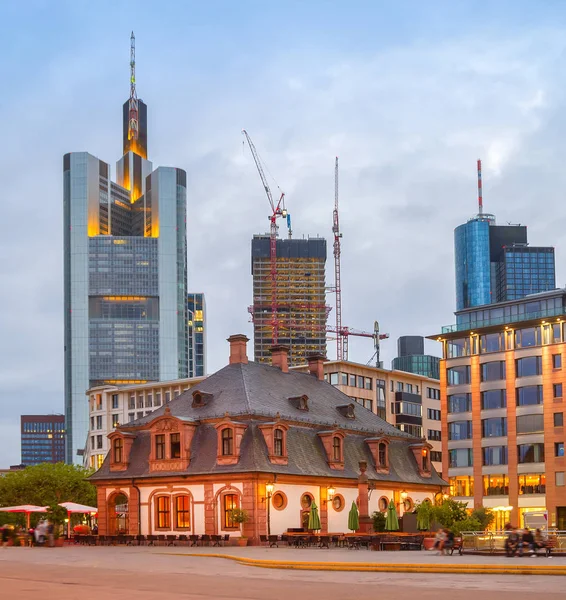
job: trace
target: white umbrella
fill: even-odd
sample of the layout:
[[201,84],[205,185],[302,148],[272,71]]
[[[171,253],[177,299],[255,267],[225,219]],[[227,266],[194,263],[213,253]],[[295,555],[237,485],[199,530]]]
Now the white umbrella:
[[70,530],[71,514],[76,513],[80,514],[84,514],[97,513],[98,511],[97,507],[92,507],[72,502],[66,502],[58,504],[67,510],[68,516],[67,534],[67,538],[70,539]]
[[30,527],[30,517],[31,513],[43,513],[47,512],[47,507],[43,507],[32,505],[19,505],[21,506],[4,507],[0,507],[0,512],[19,513],[25,513],[26,515],[27,530],[29,531]]

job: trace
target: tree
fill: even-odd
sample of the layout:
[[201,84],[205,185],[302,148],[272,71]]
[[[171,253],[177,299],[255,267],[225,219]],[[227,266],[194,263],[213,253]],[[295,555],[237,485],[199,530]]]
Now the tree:
[[[55,521],[59,521],[62,514],[61,507],[56,507],[60,503],[70,501],[91,506],[96,506],[96,488],[86,478],[93,472],[76,465],[43,463],[38,465],[30,466],[22,470],[10,472],[0,478],[0,506],[11,506],[25,504],[50,507],[49,513]],[[32,520],[37,520],[41,515],[32,515]],[[4,517],[5,522],[9,521]]]
[[386,523],[386,517],[383,513],[378,511],[374,511],[372,515],[373,526],[374,532],[384,532]]
[[448,498],[443,501],[440,505],[433,508],[433,514],[434,520],[444,527],[450,528],[452,529],[455,523],[466,520],[469,517],[466,509],[467,504],[463,502],[459,502]]
[[472,511],[470,518],[477,520],[480,524],[481,530],[485,531],[493,522],[495,518],[495,516],[489,508],[481,507]]

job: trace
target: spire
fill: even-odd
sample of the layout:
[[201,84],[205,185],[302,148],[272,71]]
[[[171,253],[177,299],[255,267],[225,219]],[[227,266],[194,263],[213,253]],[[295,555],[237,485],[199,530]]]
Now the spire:
[[[139,133],[139,119],[138,102],[136,90],[135,75],[135,38],[134,33],[132,30],[130,41],[131,41],[130,64],[130,87],[129,110],[128,135],[128,141],[137,140]],[[133,142],[132,146],[136,146]]]

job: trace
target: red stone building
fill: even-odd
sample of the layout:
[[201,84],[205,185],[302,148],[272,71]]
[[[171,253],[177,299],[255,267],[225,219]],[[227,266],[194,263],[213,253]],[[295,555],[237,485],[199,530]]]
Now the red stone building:
[[[281,534],[289,528],[301,528],[314,500],[320,509],[322,531],[347,531],[348,511],[353,501],[358,502],[361,517],[386,508],[392,498],[401,514],[426,498],[433,499],[446,485],[431,465],[429,443],[398,430],[323,380],[323,356],[311,356],[308,373],[288,371],[288,348],[280,346],[272,348],[272,366],[247,361],[246,336],[236,334],[230,338],[230,364],[153,413],[117,429],[108,436],[112,447],[101,468],[90,478],[98,488],[99,533],[112,534],[122,531],[131,534],[228,534],[258,539],[261,534]],[[232,508],[245,508],[251,519],[241,527],[232,521]]]

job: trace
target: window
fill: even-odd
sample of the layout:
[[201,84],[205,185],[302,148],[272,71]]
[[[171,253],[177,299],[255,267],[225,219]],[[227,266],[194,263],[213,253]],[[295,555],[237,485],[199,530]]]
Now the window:
[[556,369],[560,369],[562,365],[561,364],[561,354],[555,354],[552,356],[553,364],[553,368]]
[[544,462],[545,458],[544,447],[544,443],[535,443],[531,444],[522,444],[517,446],[518,450],[518,461],[520,464]]
[[516,389],[516,400],[517,406],[526,406],[531,405],[542,404],[543,400],[542,393],[542,385],[536,386],[529,386],[521,387]]
[[492,361],[494,362],[481,363],[481,381],[496,381],[500,380],[505,379],[505,361]]
[[119,414],[113,414],[112,417],[112,427],[114,428],[118,427],[119,423]]
[[357,376],[357,387],[363,389],[364,387],[364,377],[362,376]]
[[397,382],[397,390],[398,392],[402,392],[403,390],[403,383],[401,382]]
[[386,512],[388,508],[389,504],[389,498],[384,496],[381,496],[378,502],[378,508],[380,512]]
[[189,496],[187,495],[175,496],[175,529],[186,529],[190,528]]
[[221,433],[222,443],[222,456],[229,456],[233,455],[233,432],[231,428],[224,428]]
[[91,426],[90,429],[93,430],[95,429],[95,419],[93,415],[90,419]]
[[233,515],[232,511],[238,508],[238,499],[236,494],[225,494],[223,497],[224,528],[225,529],[237,529],[238,527],[237,523],[233,519]]
[[428,440],[437,441],[441,441],[441,431],[439,430],[429,430],[431,429],[427,430],[427,438]]
[[394,392],[394,382],[392,379],[390,382],[390,391],[393,392]]
[[480,335],[480,353],[486,353],[497,352],[505,350],[504,340],[502,331],[497,333],[490,334]]
[[156,459],[159,460],[165,459],[165,434],[159,434],[155,436],[155,451]]
[[144,414],[143,411],[141,412],[137,412],[136,414],[136,418],[139,419],[143,418]]
[[461,338],[463,339],[449,340],[447,343],[447,358],[455,358],[464,356],[468,356],[470,353],[469,338]]
[[333,439],[333,460],[336,461],[341,461],[342,457],[342,442],[340,438],[336,436]]
[[563,412],[558,412],[560,413],[554,413],[553,417],[554,421],[554,426],[557,427],[562,427],[564,423],[563,416]]
[[413,385],[408,383],[406,385],[405,383],[406,392],[411,393],[413,393]]
[[541,327],[534,327],[532,328],[519,329],[515,331],[515,348],[523,348],[541,345]]
[[119,407],[119,398],[118,394],[113,394],[112,397],[112,409],[118,409]]
[[340,381],[341,385],[347,386],[348,384],[348,374],[346,373],[340,373]]
[[170,458],[180,458],[181,454],[181,448],[180,433],[172,433],[170,436]]
[[449,450],[449,467],[453,468],[462,467],[469,467],[473,466],[473,457],[471,448],[465,448],[461,449],[453,449]]
[[157,528],[162,529],[170,529],[170,496],[157,496]]
[[518,476],[519,488],[519,495],[538,494],[545,494],[546,490],[546,478],[545,474],[539,473],[537,474],[522,474]]
[[98,469],[102,466],[105,457],[104,454],[97,454],[96,457],[96,464]]
[[507,435],[507,420],[504,416],[500,418],[491,418],[482,420],[482,438],[495,437],[501,437]]
[[471,380],[470,375],[470,365],[464,365],[447,369],[447,373],[448,385],[456,385],[469,384]]
[[489,410],[493,409],[504,408],[507,406],[506,399],[506,389],[502,389],[498,390],[492,390],[481,392],[481,410]]
[[128,413],[128,422],[130,422],[134,420],[135,418],[135,413]]
[[283,431],[280,429],[274,429],[274,456],[283,456]]
[[332,500],[332,505],[335,511],[339,512],[343,509],[345,505],[345,501],[342,495],[338,494],[335,494]]
[[354,387],[356,386],[356,376],[351,374],[349,376],[349,386]]
[[494,496],[509,495],[509,477],[505,474],[500,475],[483,475],[483,496]]
[[384,442],[380,442],[378,446],[378,466],[382,467],[386,467],[387,465],[387,446]]
[[472,421],[456,421],[448,424],[448,440],[455,440],[472,439]]
[[310,509],[312,502],[313,499],[311,495],[307,493],[303,494],[300,501],[301,507],[305,510]]
[[155,397],[155,406],[157,407],[161,406],[161,394],[160,392],[156,392]]
[[543,414],[534,414],[532,415],[521,415],[517,417],[517,434],[522,434],[539,433],[544,431],[544,419]]
[[287,499],[286,495],[282,492],[278,491],[279,492],[274,493],[271,499],[272,506],[277,510],[283,510],[287,505]]
[[427,387],[427,397],[430,399],[435,399],[439,400],[440,398],[440,390],[438,389]]
[[91,449],[94,450],[95,448],[95,436],[91,436]]
[[96,419],[96,427],[98,430],[102,429],[103,425],[102,424],[102,416],[97,416]]
[[102,435],[97,435],[97,449],[102,449],[103,444]]
[[423,449],[422,454],[422,470],[426,472],[430,470],[430,462],[427,449]]
[[123,455],[123,438],[116,438],[113,442],[113,455],[115,463],[122,463]]
[[330,373],[330,379],[329,381],[331,385],[338,385],[339,381],[339,374],[337,373]]
[[394,414],[402,414],[415,416],[422,417],[422,405],[420,404],[409,402],[396,402],[393,406],[393,410]]
[[403,423],[395,425],[398,429],[407,433],[415,437],[422,438],[422,426]]
[[428,408],[430,409],[427,409],[427,418],[431,420],[435,420],[440,421],[441,419],[441,414],[440,410],[432,409]]
[[539,375],[542,373],[542,358],[539,356],[533,356],[531,357],[527,357],[516,360],[516,378]]
[[147,408],[152,407],[153,405],[153,398],[151,393],[148,393],[146,397],[145,406]]
[[484,466],[508,465],[508,453],[507,446],[495,446],[493,447],[486,447],[482,448],[483,462]]
[[555,484],[558,488],[565,485],[565,476],[564,478],[565,473],[563,472],[557,472],[559,471],[555,472]]
[[448,413],[454,413],[467,412],[471,411],[471,393],[465,393],[463,394],[453,394],[448,396]]
[[553,384],[553,396],[555,399],[558,398],[562,398],[562,383],[556,383],[558,384]]
[[449,477],[450,493],[451,496],[460,497],[472,497],[474,493],[473,476],[458,476],[456,477]]
[[438,451],[431,451],[430,453],[432,463],[433,462],[442,462],[442,452]]
[[144,407],[144,402],[143,395],[139,394],[137,398],[137,408],[139,409],[143,409]]
[[128,407],[130,410],[135,409],[135,396],[133,395],[132,394],[129,398]]
[[364,386],[366,390],[371,390],[372,388],[372,379],[366,377],[364,381]]
[[166,391],[165,394],[165,403],[169,403],[171,398],[170,393],[170,391]]
[[553,445],[555,445],[555,456],[558,457],[563,457],[564,455],[564,442],[557,442]]

